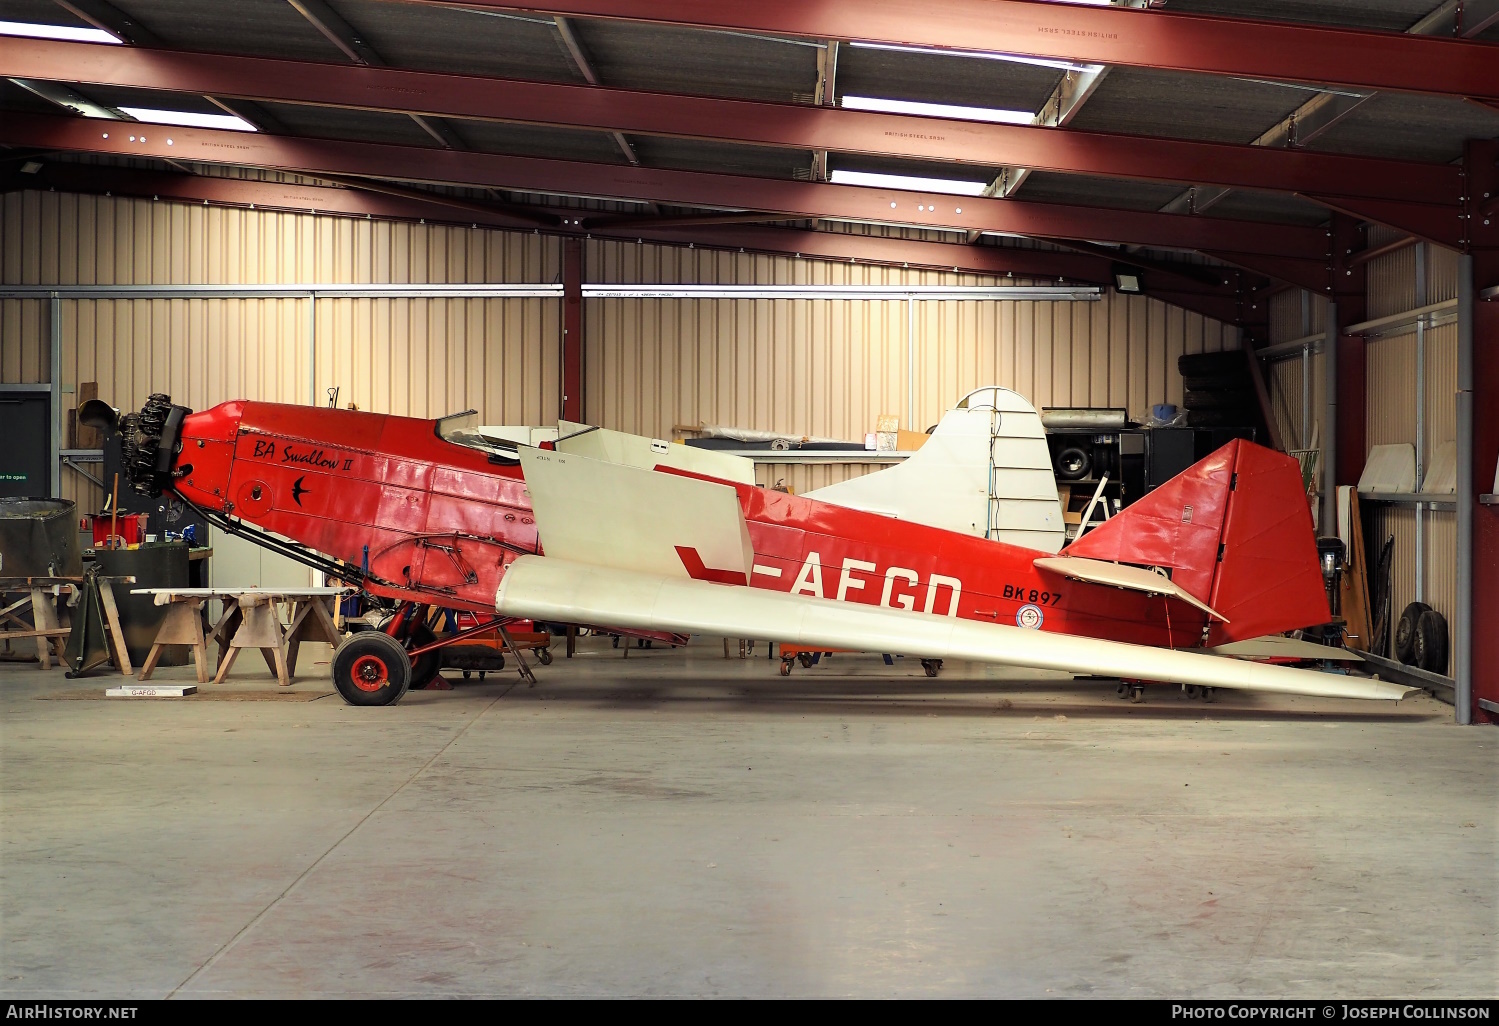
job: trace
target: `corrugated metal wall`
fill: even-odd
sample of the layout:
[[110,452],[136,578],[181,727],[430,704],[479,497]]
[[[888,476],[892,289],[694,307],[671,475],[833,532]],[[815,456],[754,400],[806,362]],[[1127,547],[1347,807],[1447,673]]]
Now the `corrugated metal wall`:
[[[175,400],[198,410],[235,397],[297,403],[326,402],[326,388],[340,387],[339,403],[382,412],[429,417],[475,407],[490,421],[543,423],[558,416],[560,301],[535,299],[319,299],[315,305],[315,375],[312,371],[312,306],[308,299],[81,300],[63,302],[63,404],[72,405],[77,382],[98,381],[100,396],[123,409],[138,408],[152,391],[168,391]],[[28,191],[9,194],[0,203],[0,269],[7,284],[491,283],[556,281],[560,258],[560,242],[539,235]],[[48,330],[45,301],[0,301],[0,382],[48,380]],[[97,491],[72,471],[64,471],[64,494],[90,506],[101,501]]]
[[[1428,466],[1437,447],[1456,438],[1457,325],[1451,323],[1424,330],[1424,358],[1418,362],[1416,330],[1367,342],[1366,444],[1406,443],[1418,445],[1423,465]],[[1377,505],[1367,504],[1370,541],[1376,545],[1393,536],[1392,609],[1396,617],[1406,604],[1419,598],[1451,620],[1456,602],[1456,519],[1454,511],[1424,508],[1418,513],[1414,505]],[[1372,260],[1365,266],[1369,320],[1456,298],[1458,253],[1427,244],[1420,251],[1413,245]],[[1320,297],[1309,297],[1308,319],[1302,318],[1303,293],[1294,290],[1277,294],[1270,300],[1271,342],[1288,341],[1322,329],[1323,304]],[[1300,425],[1302,373],[1299,357],[1273,363],[1268,371],[1272,401],[1280,426],[1294,437]],[[1321,354],[1312,357],[1311,413],[1319,425],[1324,401]],[[1370,247],[1401,239],[1402,233],[1377,227],[1370,230]],[[1417,430],[1418,387],[1423,410],[1424,430]],[[1418,288],[1418,268],[1424,265],[1424,290]]]
[[[1182,387],[1175,360],[1181,354],[1238,347],[1238,330],[1150,299],[1110,295],[1097,302],[917,301],[909,323],[905,300],[589,300],[586,312],[587,417],[611,427],[666,438],[677,427],[712,424],[858,440],[874,428],[876,416],[894,413],[904,429],[925,430],[965,392],[989,383],[1014,388],[1038,406],[1117,406],[1143,417],[1152,403],[1181,401]],[[996,284],[974,276],[594,240],[586,253],[588,278],[613,283]],[[908,416],[908,322],[915,345],[914,415]],[[800,482],[838,474],[833,468],[818,468],[817,474],[793,474]]]
[[[709,423],[860,440],[885,412],[922,431],[967,390],[994,382],[1016,389],[1040,406],[1107,405],[1143,415],[1152,403],[1181,401],[1178,354],[1238,347],[1237,330],[1147,298],[1109,295],[1097,303],[919,301],[913,310],[916,380],[909,382],[905,301],[732,300],[590,300],[586,312],[587,420],[669,439],[675,426]],[[310,303],[304,299],[69,301],[64,306],[63,402],[71,405],[78,381],[98,381],[101,395],[122,408],[138,407],[150,392],[164,390],[195,409],[238,396],[296,403],[321,402],[328,387],[365,409],[429,417],[474,406],[491,422],[549,422],[557,417],[560,304],[555,300],[427,299],[317,300],[315,355],[310,351]],[[559,280],[560,242],[541,235],[24,191],[0,201],[0,272],[7,283],[49,284],[553,282]],[[974,276],[593,240],[587,251],[587,280],[616,283],[1019,284]],[[0,307],[0,381],[47,380],[46,303],[7,300]],[[777,467],[762,472],[801,491],[873,469],[865,466]],[[907,416],[908,385],[914,385],[914,416]],[[70,493],[81,479],[67,471]]]

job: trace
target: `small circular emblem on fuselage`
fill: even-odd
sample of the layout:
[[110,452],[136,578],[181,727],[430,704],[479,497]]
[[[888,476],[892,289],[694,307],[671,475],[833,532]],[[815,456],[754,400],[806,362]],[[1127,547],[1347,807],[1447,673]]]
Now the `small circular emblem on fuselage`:
[[1040,629],[1044,621],[1044,613],[1037,604],[1027,604],[1022,606],[1016,611],[1016,625],[1022,628],[1035,630]]

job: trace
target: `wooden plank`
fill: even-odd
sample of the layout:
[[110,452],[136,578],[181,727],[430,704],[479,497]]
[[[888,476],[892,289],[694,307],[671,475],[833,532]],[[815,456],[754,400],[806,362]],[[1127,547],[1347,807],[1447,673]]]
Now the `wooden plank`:
[[1357,490],[1349,488],[1349,537],[1342,583],[1342,613],[1347,626],[1347,646],[1359,650],[1368,650],[1372,638],[1364,534]]
[[134,672],[125,643],[123,631],[120,622],[118,609],[111,584],[101,582],[99,591],[118,665],[121,673],[130,677]]

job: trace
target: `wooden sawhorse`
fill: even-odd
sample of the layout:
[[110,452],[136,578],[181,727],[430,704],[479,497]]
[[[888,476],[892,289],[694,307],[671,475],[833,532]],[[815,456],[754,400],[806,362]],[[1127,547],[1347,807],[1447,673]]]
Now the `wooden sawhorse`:
[[[212,684],[223,683],[241,650],[257,647],[280,685],[289,686],[295,676],[299,647],[303,641],[324,641],[336,648],[341,638],[331,615],[330,605],[351,590],[346,588],[254,589],[189,588],[185,589],[137,589],[135,593],[153,594],[157,604],[170,606],[138,679],[145,681],[155,669],[163,646],[179,644],[192,647],[199,683],[207,683],[208,643],[217,642],[220,654]],[[223,602],[223,612],[215,626],[204,635],[203,604],[215,597]],[[289,625],[283,629],[278,606],[287,604]]]

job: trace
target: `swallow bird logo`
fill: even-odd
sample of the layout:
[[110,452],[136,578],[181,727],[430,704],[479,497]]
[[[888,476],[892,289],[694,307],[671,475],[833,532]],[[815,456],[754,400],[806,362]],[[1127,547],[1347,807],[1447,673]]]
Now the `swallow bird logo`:
[[302,495],[308,494],[310,490],[304,487],[305,476],[299,478],[294,482],[292,495],[298,506],[302,506]]

